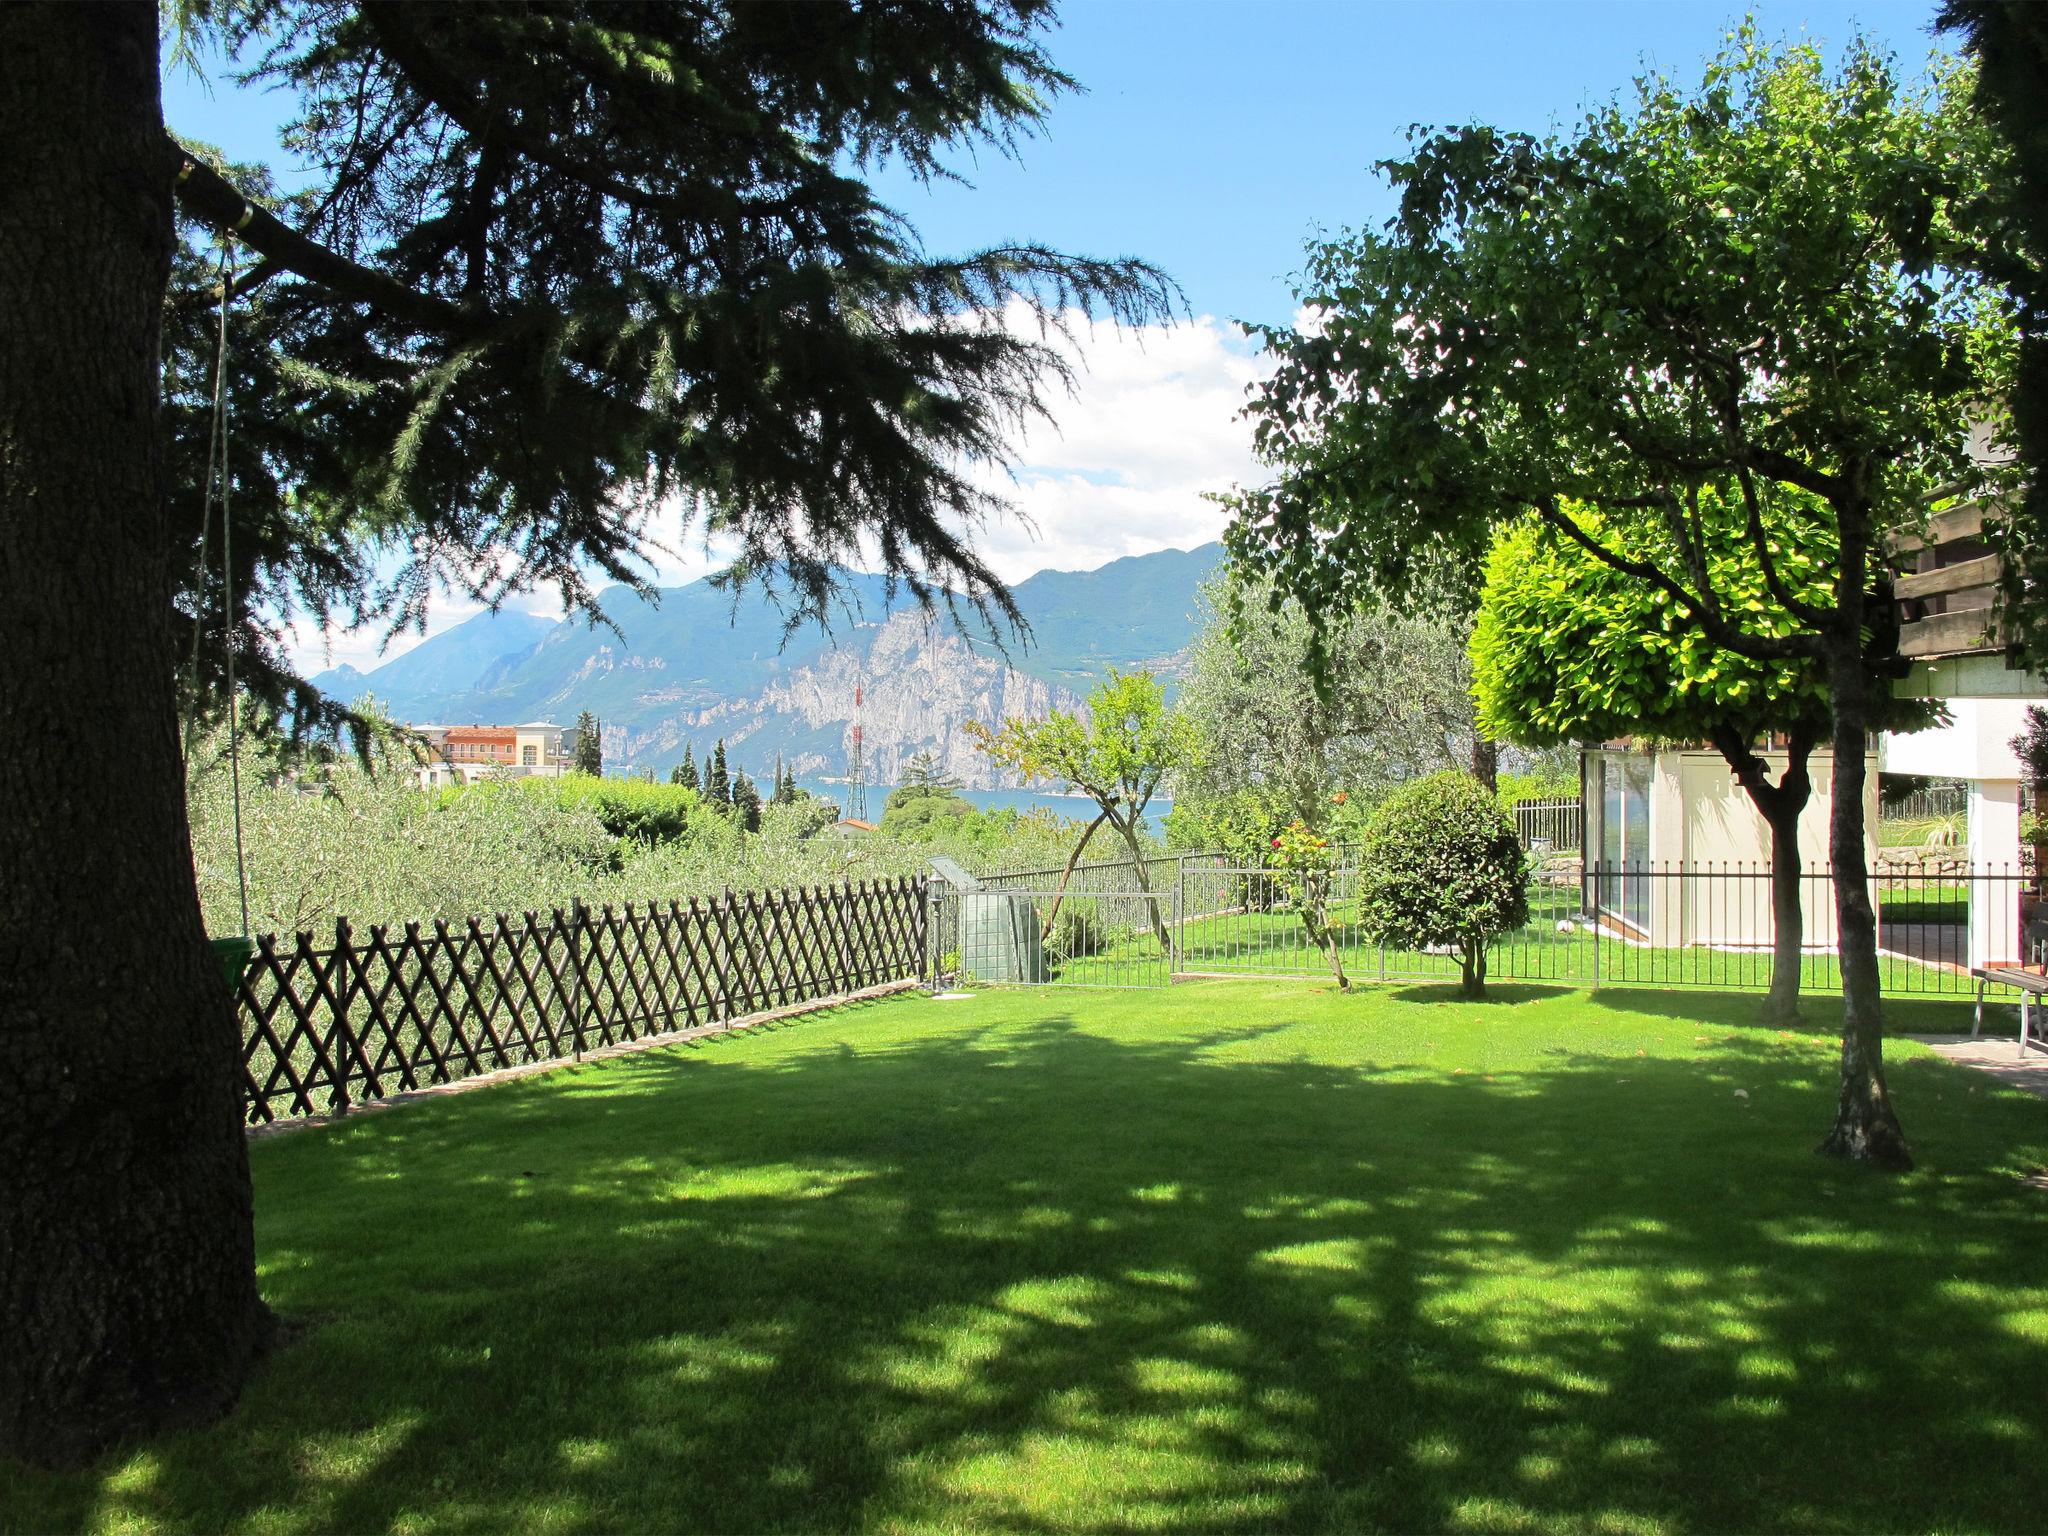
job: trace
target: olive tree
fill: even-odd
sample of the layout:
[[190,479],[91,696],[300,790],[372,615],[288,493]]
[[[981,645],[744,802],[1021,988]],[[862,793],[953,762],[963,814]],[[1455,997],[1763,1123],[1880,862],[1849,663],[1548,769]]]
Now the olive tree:
[[1335,791],[1372,796],[1393,783],[1469,761],[1475,729],[1465,626],[1449,601],[1421,601],[1401,610],[1371,598],[1325,616],[1320,637],[1328,662],[1324,686],[1318,687],[1310,664],[1317,628],[1306,610],[1267,579],[1224,568],[1200,589],[1202,624],[1190,653],[1179,706],[1200,739],[1199,761],[1176,782],[1175,813],[1220,828],[1257,803],[1266,837],[1292,819],[1325,832]]

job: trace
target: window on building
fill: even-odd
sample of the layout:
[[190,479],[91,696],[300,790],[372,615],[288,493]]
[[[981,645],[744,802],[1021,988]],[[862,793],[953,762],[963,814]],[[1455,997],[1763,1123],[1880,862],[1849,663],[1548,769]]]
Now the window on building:
[[533,745],[523,745],[520,750],[521,766],[538,766],[538,748]]
[[1600,756],[1601,819],[1599,901],[1602,910],[1640,931],[1647,931],[1649,916],[1649,843],[1648,810],[1652,763],[1648,756],[1632,753],[1611,753]]

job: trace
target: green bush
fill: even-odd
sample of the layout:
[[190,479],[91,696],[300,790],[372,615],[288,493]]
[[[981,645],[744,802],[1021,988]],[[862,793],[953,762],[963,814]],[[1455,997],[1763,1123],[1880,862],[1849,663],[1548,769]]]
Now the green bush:
[[1466,995],[1483,995],[1488,940],[1527,923],[1526,861],[1513,828],[1496,801],[1478,781],[1465,774],[1445,771],[1405,785],[1388,796],[1368,822],[1361,854],[1358,922],[1371,942],[1398,948],[1452,947],[1459,953]]
[[921,786],[909,786],[893,791],[886,802],[880,826],[887,834],[920,840],[939,835],[954,824],[965,822],[976,814],[975,807],[961,796],[950,791],[929,789]]
[[1102,914],[1099,904],[1093,898],[1073,897],[1061,903],[1043,945],[1049,960],[1056,964],[1101,953],[1117,936]]
[[681,839],[703,804],[697,791],[682,785],[650,783],[639,779],[606,779],[583,774],[569,774],[556,779],[532,778],[518,781],[523,791],[548,798],[562,810],[590,812],[613,836],[652,845]]
[[1496,799],[1503,812],[1512,817],[1516,805],[1534,801],[1577,800],[1581,792],[1581,782],[1576,772],[1563,769],[1551,769],[1499,775]]

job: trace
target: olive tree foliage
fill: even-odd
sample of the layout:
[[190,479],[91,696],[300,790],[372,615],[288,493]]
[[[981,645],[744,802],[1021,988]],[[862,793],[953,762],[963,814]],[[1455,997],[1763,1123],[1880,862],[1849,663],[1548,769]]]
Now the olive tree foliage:
[[[1181,711],[1168,706],[1162,682],[1151,671],[1122,672],[1112,667],[1106,680],[1089,693],[1087,717],[1056,710],[1039,720],[1010,716],[995,730],[978,721],[966,721],[963,730],[995,764],[1019,774],[1028,783],[1054,783],[1093,799],[1099,811],[1071,852],[1060,884],[1062,892],[1095,831],[1106,823],[1123,842],[1141,890],[1149,890],[1139,832],[1149,804],[1167,782],[1187,772],[1198,759],[1199,743],[1192,721]],[[1150,903],[1154,930],[1163,947],[1168,943],[1164,921],[1155,903]],[[1060,908],[1056,898],[1045,921],[1049,933]]]
[[[1418,560],[1480,561],[1499,526],[1533,516],[1613,569],[1647,583],[1714,649],[1760,661],[1812,660],[1826,673],[1836,765],[1830,844],[1845,995],[1841,1094],[1828,1151],[1899,1167],[1911,1161],[1883,1079],[1878,960],[1861,825],[1865,742],[1900,663],[1886,534],[1920,527],[1938,502],[1995,488],[1996,473],[1971,456],[1970,431],[2001,396],[2013,349],[2006,295],[1972,267],[1968,223],[2000,168],[1999,148],[1967,109],[1967,80],[1951,66],[1923,85],[1902,85],[1889,60],[1859,41],[1831,73],[1811,47],[1773,48],[1743,28],[1690,92],[1652,75],[1630,103],[1598,107],[1568,132],[1545,138],[1483,126],[1417,134],[1408,157],[1381,165],[1400,195],[1392,220],[1312,247],[1300,296],[1312,323],[1260,333],[1277,365],[1252,402],[1255,444],[1273,478],[1236,496],[1230,551],[1318,614],[1341,612],[1356,584],[1397,585]],[[1787,634],[1757,634],[1711,582],[1709,518],[1731,517],[1770,598],[1798,622]],[[1782,565],[1786,550],[1819,542],[1835,551],[1825,593],[1795,592]],[[1629,541],[1651,530],[1664,542],[1657,556],[1631,552]]]
[[1327,830],[1335,791],[1375,799],[1388,785],[1469,761],[1475,726],[1464,627],[1448,602],[1417,604],[1404,611],[1373,601],[1326,617],[1322,629],[1328,683],[1318,689],[1310,668],[1317,626],[1301,604],[1279,592],[1270,578],[1244,575],[1227,566],[1203,584],[1199,597],[1202,625],[1191,650],[1178,706],[1199,739],[1200,751],[1176,783],[1175,818],[1213,846],[1233,825],[1255,825],[1261,842],[1292,819],[1317,832]]
[[1490,792],[1472,776],[1448,770],[1397,788],[1367,821],[1358,877],[1358,926],[1369,942],[1402,949],[1449,947],[1458,953],[1464,996],[1484,995],[1487,944],[1496,936],[1516,930],[1528,922],[1527,862],[1514,829]]
[[[938,178],[956,151],[1017,152],[1072,82],[1040,42],[1054,15],[1046,0],[896,7],[751,5],[699,0],[663,5],[186,0],[178,9],[188,55],[217,47],[242,80],[297,99],[286,137],[315,174],[296,192],[181,140],[181,249],[168,302],[166,386],[183,611],[219,605],[218,579],[197,564],[220,297],[228,287],[238,635],[244,678],[314,714],[336,714],[291,677],[276,643],[278,610],[329,622],[417,625],[444,588],[487,602],[542,584],[584,609],[610,581],[646,589],[652,514],[682,504],[688,533],[737,550],[727,579],[760,579],[799,617],[823,617],[849,558],[876,558],[919,597],[1017,620],[1007,592],[972,547],[973,530],[1009,509],[980,467],[1006,462],[1013,433],[1068,382],[1058,334],[1079,314],[1139,324],[1174,312],[1171,281],[1138,259],[1076,257],[1031,243],[935,255],[864,180],[885,164]],[[1015,301],[1037,316],[1038,335],[996,323]],[[214,241],[233,230],[235,274],[223,274]],[[201,683],[219,687],[218,647],[208,648]]]

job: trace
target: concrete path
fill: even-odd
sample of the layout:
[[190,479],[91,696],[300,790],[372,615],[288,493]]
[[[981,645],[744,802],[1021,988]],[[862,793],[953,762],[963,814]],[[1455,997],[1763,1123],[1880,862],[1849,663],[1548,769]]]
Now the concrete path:
[[1913,1034],[1906,1037],[1924,1043],[1946,1059],[1991,1075],[2008,1085],[2048,1099],[2048,1048],[2038,1041],[2031,1042],[2024,1058],[2019,1055],[2017,1036],[1985,1036],[1973,1038],[1967,1034]]

